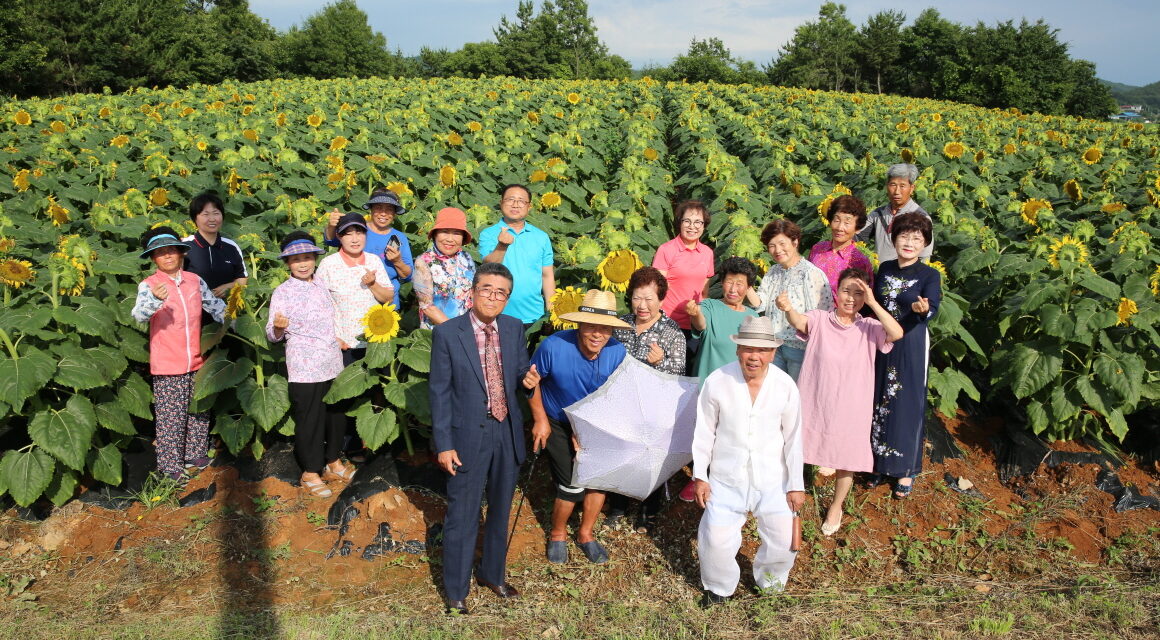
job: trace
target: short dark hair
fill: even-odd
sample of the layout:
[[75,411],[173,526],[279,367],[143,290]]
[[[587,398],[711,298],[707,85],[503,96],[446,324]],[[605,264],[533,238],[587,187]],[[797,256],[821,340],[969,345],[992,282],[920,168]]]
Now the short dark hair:
[[500,263],[485,262],[477,266],[472,281],[472,289],[477,286],[482,276],[489,275],[496,275],[504,278],[514,285],[514,279],[511,272],[506,266]]
[[631,275],[626,291],[626,298],[631,308],[631,298],[635,290],[653,283],[657,289],[658,299],[663,301],[667,295],[668,287],[667,278],[656,268],[649,266],[644,266],[637,270]]
[[865,226],[867,218],[866,208],[863,202],[857,197],[850,195],[841,195],[832,201],[827,212],[827,221],[831,222],[836,215],[840,213],[846,213],[856,216],[856,227],[860,229]]
[[785,218],[780,218],[767,223],[764,227],[760,235],[760,239],[763,246],[767,246],[772,239],[778,235],[784,234],[792,241],[800,242],[802,235],[802,230],[797,224]]
[[722,261],[718,269],[721,273],[722,280],[729,275],[740,274],[745,276],[750,287],[754,285],[756,281],[757,274],[755,265],[749,260],[745,258],[735,256],[726,259]]
[[299,240],[309,240],[312,242],[316,242],[313,236],[309,232],[302,230],[296,230],[287,234],[281,242],[280,248],[283,252],[290,243]]
[[674,210],[674,220],[677,232],[679,234],[681,223],[684,218],[686,213],[690,210],[698,210],[702,213],[704,224],[706,231],[711,221],[711,214],[708,208],[703,201],[697,200],[686,200],[678,204]]
[[195,196],[191,201],[189,207],[189,216],[191,220],[196,220],[197,215],[202,211],[207,204],[213,204],[222,212],[224,217],[225,211],[224,202],[216,192],[210,191],[206,191]]
[[512,183],[506,185],[501,188],[500,195],[501,201],[505,198],[508,191],[513,188],[518,188],[524,190],[530,202],[532,195],[530,189],[526,186],[522,184],[518,183]]
[[837,282],[839,286],[846,279],[852,278],[860,280],[868,285],[870,284],[870,276],[864,270],[854,267],[849,267],[840,272]]
[[146,230],[141,237],[142,249],[146,248],[151,240],[155,237],[167,234],[173,236],[179,240],[180,240],[180,236],[172,227],[166,226],[160,226]]
[[925,215],[915,212],[911,212],[899,216],[893,219],[891,226],[891,239],[892,243],[896,240],[898,236],[904,233],[912,231],[918,231],[922,233],[926,245],[930,245],[932,241],[932,233],[933,233],[931,220]]

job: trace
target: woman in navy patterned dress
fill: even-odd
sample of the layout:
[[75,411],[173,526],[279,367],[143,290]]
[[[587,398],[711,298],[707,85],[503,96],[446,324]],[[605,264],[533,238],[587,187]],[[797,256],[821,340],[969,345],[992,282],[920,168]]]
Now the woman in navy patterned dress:
[[928,325],[936,313],[941,299],[941,279],[938,271],[919,261],[919,253],[933,241],[931,220],[921,214],[909,213],[896,218],[891,225],[891,235],[899,258],[882,263],[874,280],[875,299],[904,327],[904,337],[895,342],[890,353],[878,353],[876,360],[875,404],[871,429],[871,442],[875,460],[875,473],[892,480],[895,498],[906,498],[910,493],[914,478],[921,471],[924,435],[930,343]]

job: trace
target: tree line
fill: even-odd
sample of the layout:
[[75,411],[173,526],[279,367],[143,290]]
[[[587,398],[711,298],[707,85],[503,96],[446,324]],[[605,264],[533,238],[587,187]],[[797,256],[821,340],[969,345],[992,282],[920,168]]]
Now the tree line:
[[[170,85],[213,84],[229,79],[250,81],[279,77],[469,77],[505,75],[527,78],[612,79],[634,75],[629,61],[608,52],[582,0],[518,0],[513,19],[504,15],[493,29],[494,41],[467,43],[457,50],[423,48],[416,57],[389,50],[385,35],[373,29],[355,0],[337,0],[283,33],[250,11],[248,0],[10,0],[9,11],[0,12],[0,93],[22,97]],[[825,2],[816,19],[799,26],[775,59],[762,66],[734,56],[720,38],[693,38],[687,51],[668,64],[637,71],[657,79],[781,85],[827,90],[883,93],[959,101],[983,106],[1095,117],[1111,114],[1117,107],[1106,85],[1097,80],[1093,63],[1072,58],[1057,32],[1043,21],[966,26],[945,20],[935,9],[926,9],[909,26],[903,13],[890,9],[871,16],[859,28],[847,18],[845,5]]]

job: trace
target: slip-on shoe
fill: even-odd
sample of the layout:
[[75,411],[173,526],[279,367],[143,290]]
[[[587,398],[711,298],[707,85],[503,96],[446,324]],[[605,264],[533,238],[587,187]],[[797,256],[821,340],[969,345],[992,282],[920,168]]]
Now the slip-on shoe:
[[447,603],[446,612],[451,615],[468,615],[469,613],[465,600],[452,600]]
[[516,588],[506,582],[500,585],[496,585],[485,581],[481,579],[477,579],[478,584],[489,589],[499,597],[505,599],[512,599],[519,598],[520,594]]
[[591,563],[598,564],[603,564],[609,560],[608,554],[604,547],[595,540],[582,543],[577,543],[580,548],[586,557]]
[[568,562],[568,556],[567,541],[561,540],[550,540],[547,545],[546,555],[549,562],[557,564],[564,564]]

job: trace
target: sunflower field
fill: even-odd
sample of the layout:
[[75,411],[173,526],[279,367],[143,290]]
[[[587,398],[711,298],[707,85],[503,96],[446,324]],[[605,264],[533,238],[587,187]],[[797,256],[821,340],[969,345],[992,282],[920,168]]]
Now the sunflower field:
[[[266,306],[273,288],[288,276],[277,256],[278,241],[293,228],[321,233],[329,209],[357,210],[377,184],[395,189],[408,211],[397,219],[418,254],[438,208],[464,208],[473,232],[497,220],[498,186],[523,181],[534,192],[531,221],[553,237],[559,287],[556,314],[568,310],[588,286],[622,289],[629,273],[672,236],[672,203],[685,197],[705,200],[714,214],[705,236],[721,258],[738,254],[766,264],[759,228],[773,217],[787,216],[804,227],[803,251],[828,236],[821,213],[836,194],[855,193],[872,207],[882,203],[886,166],[899,161],[915,162],[922,172],[914,196],[935,218],[935,266],[944,273],[944,303],[933,329],[931,388],[935,408],[952,415],[963,397],[1004,407],[1044,437],[1123,439],[1132,413],[1158,406],[1160,368],[1160,254],[1153,239],[1160,205],[1160,135],[1139,125],[1043,116],[923,100],[760,87],[619,82],[532,81],[493,79],[278,81],[74,96],[0,104],[0,343],[0,439],[8,449],[0,462],[0,488],[22,506],[44,496],[60,504],[84,482],[121,483],[124,448],[152,421],[145,329],[128,317],[137,283],[152,265],[137,257],[140,234],[158,223],[192,231],[185,208],[194,194],[213,188],[228,202],[224,234],[240,243],[247,257],[251,284],[230,299],[231,328],[206,327],[208,361],[197,377],[195,408],[215,411],[215,432],[230,450],[260,456],[275,433],[292,434],[282,351],[265,340]],[[398,319],[383,309],[367,359],[344,370],[329,398],[346,402],[369,446],[426,434],[429,333],[417,330],[413,301]]]

